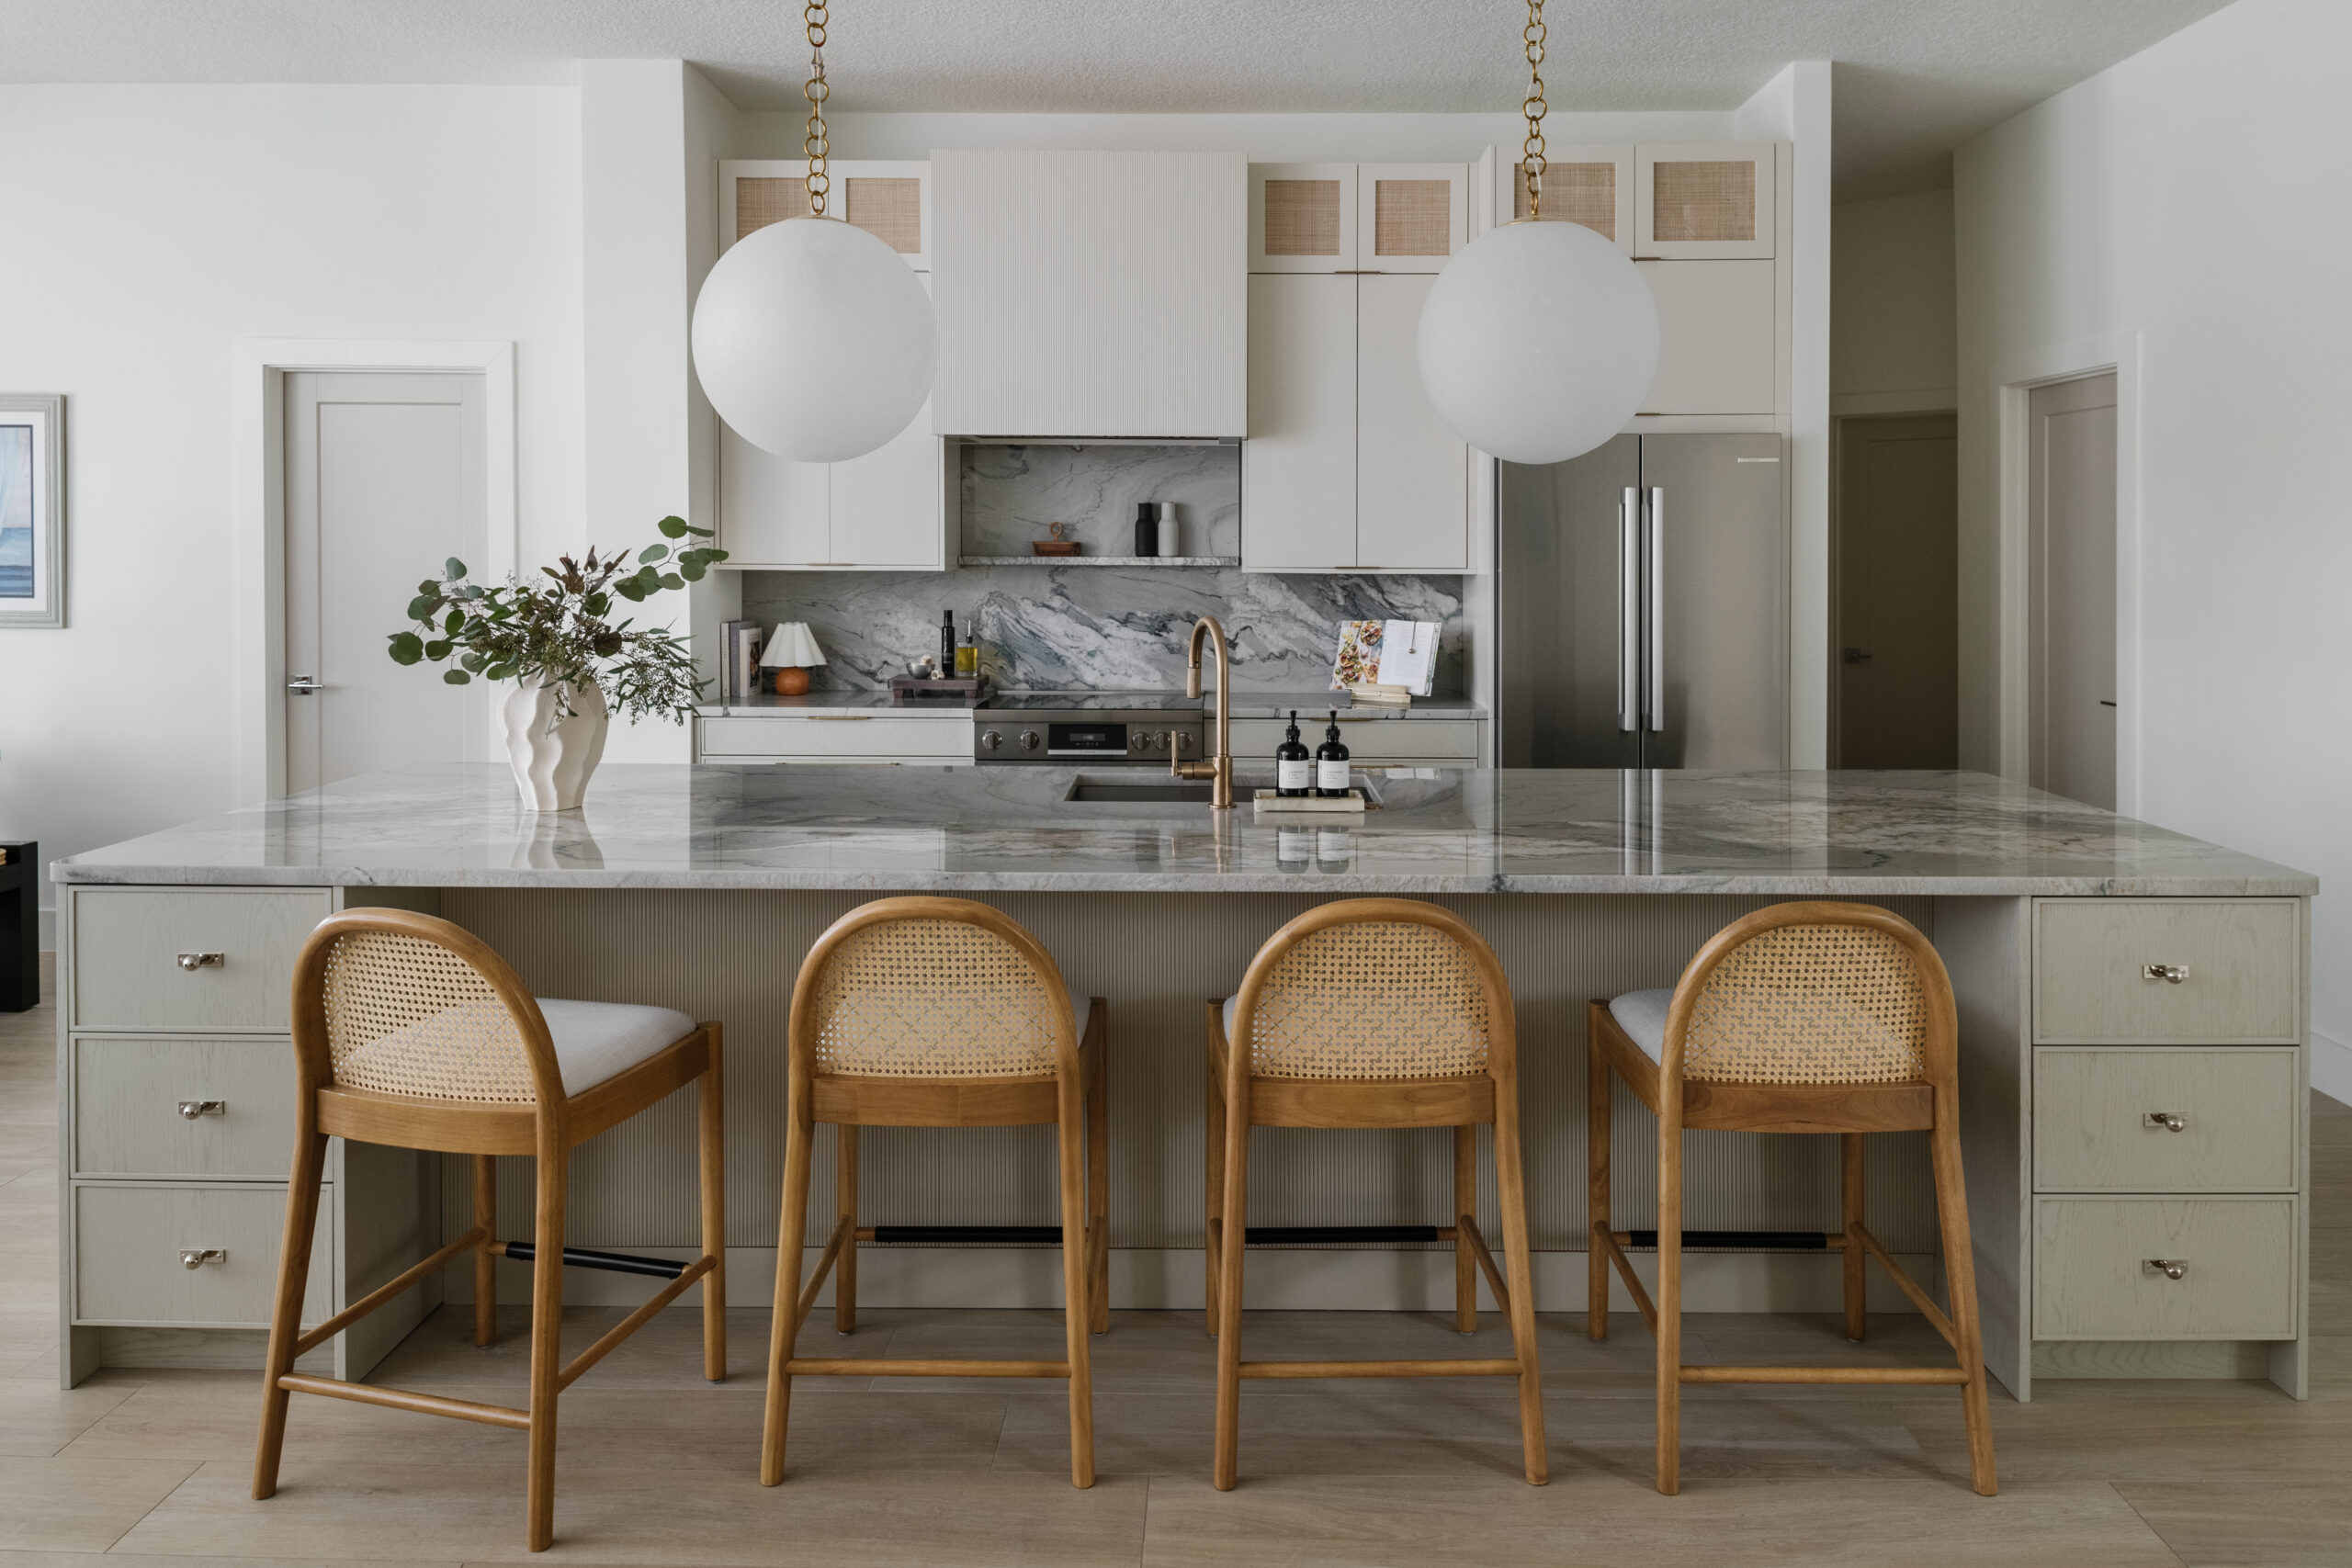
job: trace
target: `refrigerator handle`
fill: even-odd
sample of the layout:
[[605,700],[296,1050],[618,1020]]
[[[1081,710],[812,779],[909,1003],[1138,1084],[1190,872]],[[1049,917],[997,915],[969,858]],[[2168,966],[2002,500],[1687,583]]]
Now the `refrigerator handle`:
[[1620,732],[1633,732],[1640,728],[1640,671],[1641,581],[1640,491],[1629,486],[1622,491],[1619,526],[1618,714]]
[[1654,487],[1648,490],[1646,568],[1645,574],[1648,591],[1646,679],[1647,689],[1645,705],[1646,728],[1654,733],[1663,731],[1665,685],[1663,626],[1665,599],[1663,557],[1664,489]]

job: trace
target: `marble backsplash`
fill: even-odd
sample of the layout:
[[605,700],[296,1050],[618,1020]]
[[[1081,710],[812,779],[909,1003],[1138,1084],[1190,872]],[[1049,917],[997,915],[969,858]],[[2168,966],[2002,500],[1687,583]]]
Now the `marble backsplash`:
[[940,613],[953,610],[960,637],[978,634],[984,671],[1001,690],[1170,689],[1182,686],[1186,638],[1199,615],[1216,615],[1232,643],[1236,690],[1305,692],[1327,688],[1340,620],[1407,617],[1442,624],[1433,694],[1464,694],[1463,582],[1457,576],[1268,574],[1214,568],[1076,567],[1039,565],[925,572],[748,572],[742,586],[743,615],[768,623],[807,622],[830,662],[810,671],[813,685],[824,688],[878,688],[914,658],[938,651]]
[[1027,555],[1056,521],[1067,525],[1065,537],[1080,541],[1083,556],[1127,556],[1135,553],[1133,525],[1138,502],[1170,502],[1176,505],[1183,555],[1238,557],[1240,546],[1240,458],[1239,446],[970,445],[961,450],[959,476],[962,554],[983,556]]

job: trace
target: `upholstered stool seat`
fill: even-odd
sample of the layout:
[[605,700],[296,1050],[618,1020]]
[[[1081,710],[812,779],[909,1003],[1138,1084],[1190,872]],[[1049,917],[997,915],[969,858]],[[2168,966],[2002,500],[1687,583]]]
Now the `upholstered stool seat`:
[[1629,1039],[1653,1062],[1662,1060],[1667,1027],[1667,1017],[1673,995],[1671,987],[1624,993],[1608,1003],[1610,1012]]

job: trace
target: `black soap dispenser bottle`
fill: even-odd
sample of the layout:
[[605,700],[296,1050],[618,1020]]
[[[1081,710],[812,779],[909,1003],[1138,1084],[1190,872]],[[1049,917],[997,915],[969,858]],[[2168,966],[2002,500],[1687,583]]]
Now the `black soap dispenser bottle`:
[[1276,795],[1283,797],[1306,797],[1313,793],[1313,763],[1309,751],[1301,740],[1295,710],[1291,713],[1285,738],[1276,750],[1277,779]]
[[1316,795],[1325,798],[1346,798],[1350,793],[1350,750],[1340,739],[1337,723],[1336,710],[1331,710],[1325,739],[1316,752]]

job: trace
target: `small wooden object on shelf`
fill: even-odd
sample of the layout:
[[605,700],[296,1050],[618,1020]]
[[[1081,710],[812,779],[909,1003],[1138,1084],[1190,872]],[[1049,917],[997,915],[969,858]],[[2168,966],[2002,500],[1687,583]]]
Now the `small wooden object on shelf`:
[[975,706],[988,695],[989,680],[985,675],[933,677],[898,676],[891,678],[889,687],[894,705],[924,705],[937,704]]
[[1050,540],[1033,542],[1033,552],[1038,556],[1078,556],[1080,552],[1080,542],[1064,537],[1067,525],[1060,521],[1049,525]]
[[1362,815],[1368,807],[1363,790],[1351,788],[1345,797],[1284,796],[1271,789],[1261,788],[1255,792],[1254,806],[1257,816],[1288,815],[1329,817],[1335,816]]
[[1348,685],[1346,689],[1354,705],[1407,707],[1411,705],[1412,694],[1408,688],[1401,685],[1364,682]]

